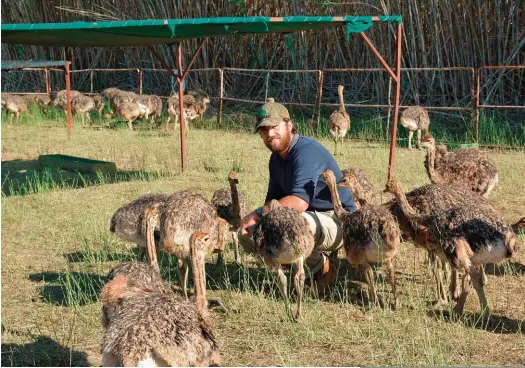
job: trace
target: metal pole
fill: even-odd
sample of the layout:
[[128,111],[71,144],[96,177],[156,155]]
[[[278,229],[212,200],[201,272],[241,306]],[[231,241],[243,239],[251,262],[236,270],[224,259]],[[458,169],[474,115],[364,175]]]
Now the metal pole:
[[143,83],[143,70],[141,69],[137,69],[139,78],[139,85],[138,90],[139,88],[139,95],[142,95]]
[[364,32],[360,32],[360,35],[371,50],[385,68],[390,75],[394,80],[398,77],[397,76],[392,70],[388,64],[384,59],[379,52],[372,43],[370,39],[368,38]]
[[72,125],[71,104],[71,96],[70,92],[71,88],[70,77],[70,72],[71,62],[67,60],[65,67],[66,86],[67,104],[66,109],[68,138],[72,137],[71,136]]
[[51,92],[50,88],[50,84],[49,71],[46,67],[45,72],[45,77],[46,89],[46,93],[49,97]]
[[318,90],[319,88],[318,95],[318,114],[317,119],[316,134],[317,138],[319,136],[320,118],[321,114],[320,113],[322,97],[322,93],[324,80],[324,72],[320,71],[319,72],[319,81],[318,86],[319,84]]
[[397,32],[396,38],[397,42],[396,63],[396,90],[395,95],[394,118],[391,139],[390,153],[389,158],[389,162],[388,179],[393,178],[394,170],[394,162],[396,142],[397,130],[397,126],[398,120],[400,99],[401,77],[401,52],[402,44],[401,40],[402,34],[402,24],[397,24]]
[[[181,151],[181,163],[182,171],[186,172],[187,167],[186,166],[186,153],[185,130],[185,123],[183,99],[184,95],[183,88],[183,78],[178,78],[179,90],[179,113],[180,129]],[[178,49],[177,61],[178,63],[178,71],[179,75],[183,75],[182,72],[182,57],[181,42],[179,42],[177,47]]]
[[477,72],[476,85],[476,120],[475,124],[476,134],[476,143],[479,143],[479,115],[480,95],[480,88],[481,68],[478,68]]
[[223,70],[219,68],[219,80],[220,84],[219,89],[219,103],[218,122],[218,127],[221,128],[222,124],[223,103],[223,93],[224,83]]
[[472,67],[472,76],[471,97],[471,104],[472,106],[470,124],[470,134],[472,138],[476,119],[476,111],[477,107],[476,102],[476,73],[474,69]]
[[266,101],[268,97],[269,81],[269,74],[271,73],[267,72],[266,78],[265,95],[265,101]]
[[90,75],[90,92],[93,93],[93,84],[94,74],[93,70],[91,70]]

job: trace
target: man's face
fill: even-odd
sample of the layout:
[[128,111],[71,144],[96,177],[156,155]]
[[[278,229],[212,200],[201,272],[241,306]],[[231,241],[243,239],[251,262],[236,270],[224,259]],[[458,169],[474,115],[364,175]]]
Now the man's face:
[[259,129],[259,133],[268,149],[269,149],[273,152],[279,153],[283,151],[288,148],[291,142],[292,138],[292,124],[289,122],[281,121],[279,124],[273,127],[268,126],[264,126]]

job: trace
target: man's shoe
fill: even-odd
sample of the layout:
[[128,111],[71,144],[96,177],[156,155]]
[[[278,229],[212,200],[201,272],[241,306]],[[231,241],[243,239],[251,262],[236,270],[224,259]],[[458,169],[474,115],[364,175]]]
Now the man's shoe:
[[316,272],[313,276],[315,282],[317,286],[318,292],[320,296],[324,296],[327,291],[329,286],[335,282],[337,278],[337,271],[334,262],[328,258],[324,258],[324,263],[322,269]]

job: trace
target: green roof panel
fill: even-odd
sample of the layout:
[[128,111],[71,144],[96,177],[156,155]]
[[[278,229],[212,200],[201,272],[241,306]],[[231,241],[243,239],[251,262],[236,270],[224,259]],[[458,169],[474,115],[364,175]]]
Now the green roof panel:
[[262,33],[286,33],[314,29],[320,29],[339,25],[346,27],[346,33],[361,32],[371,27],[377,21],[401,23],[401,16],[311,16],[267,17],[260,16],[256,17],[233,17],[178,19],[152,20],[138,20],[91,22],[80,21],[68,23],[1,24],[2,43],[55,46],[86,46],[90,47],[103,46],[133,46],[171,43],[188,39]]

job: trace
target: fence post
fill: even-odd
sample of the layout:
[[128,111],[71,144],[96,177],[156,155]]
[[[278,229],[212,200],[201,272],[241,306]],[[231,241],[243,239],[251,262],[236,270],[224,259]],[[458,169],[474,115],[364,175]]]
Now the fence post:
[[476,73],[473,67],[472,70],[472,77],[471,98],[471,104],[472,106],[470,124],[470,131],[471,137],[474,136],[474,131],[476,119],[476,112],[477,108],[476,101]]
[[266,77],[265,95],[265,99],[264,100],[266,101],[268,97],[269,81],[269,76],[270,72],[268,70]]
[[92,69],[90,72],[90,93],[93,94],[93,86],[94,72]]
[[222,126],[222,122],[223,102],[223,89],[224,85],[223,70],[222,68],[219,68],[219,103],[218,120],[218,124],[219,130]]
[[480,94],[480,81],[481,67],[477,69],[476,86],[476,120],[475,124],[476,134],[476,143],[480,144],[479,143],[479,114]]
[[139,81],[138,91],[139,89],[139,95],[142,95],[143,85],[143,70],[141,69],[137,69],[138,73]]
[[46,67],[45,70],[45,77],[46,89],[46,93],[49,97],[51,92],[50,88],[50,84],[49,71]]
[[320,120],[320,113],[322,97],[322,93],[324,78],[324,73],[323,71],[319,71],[318,91],[318,107],[317,105],[318,110],[317,123],[316,130],[316,134],[317,138],[319,136]]

